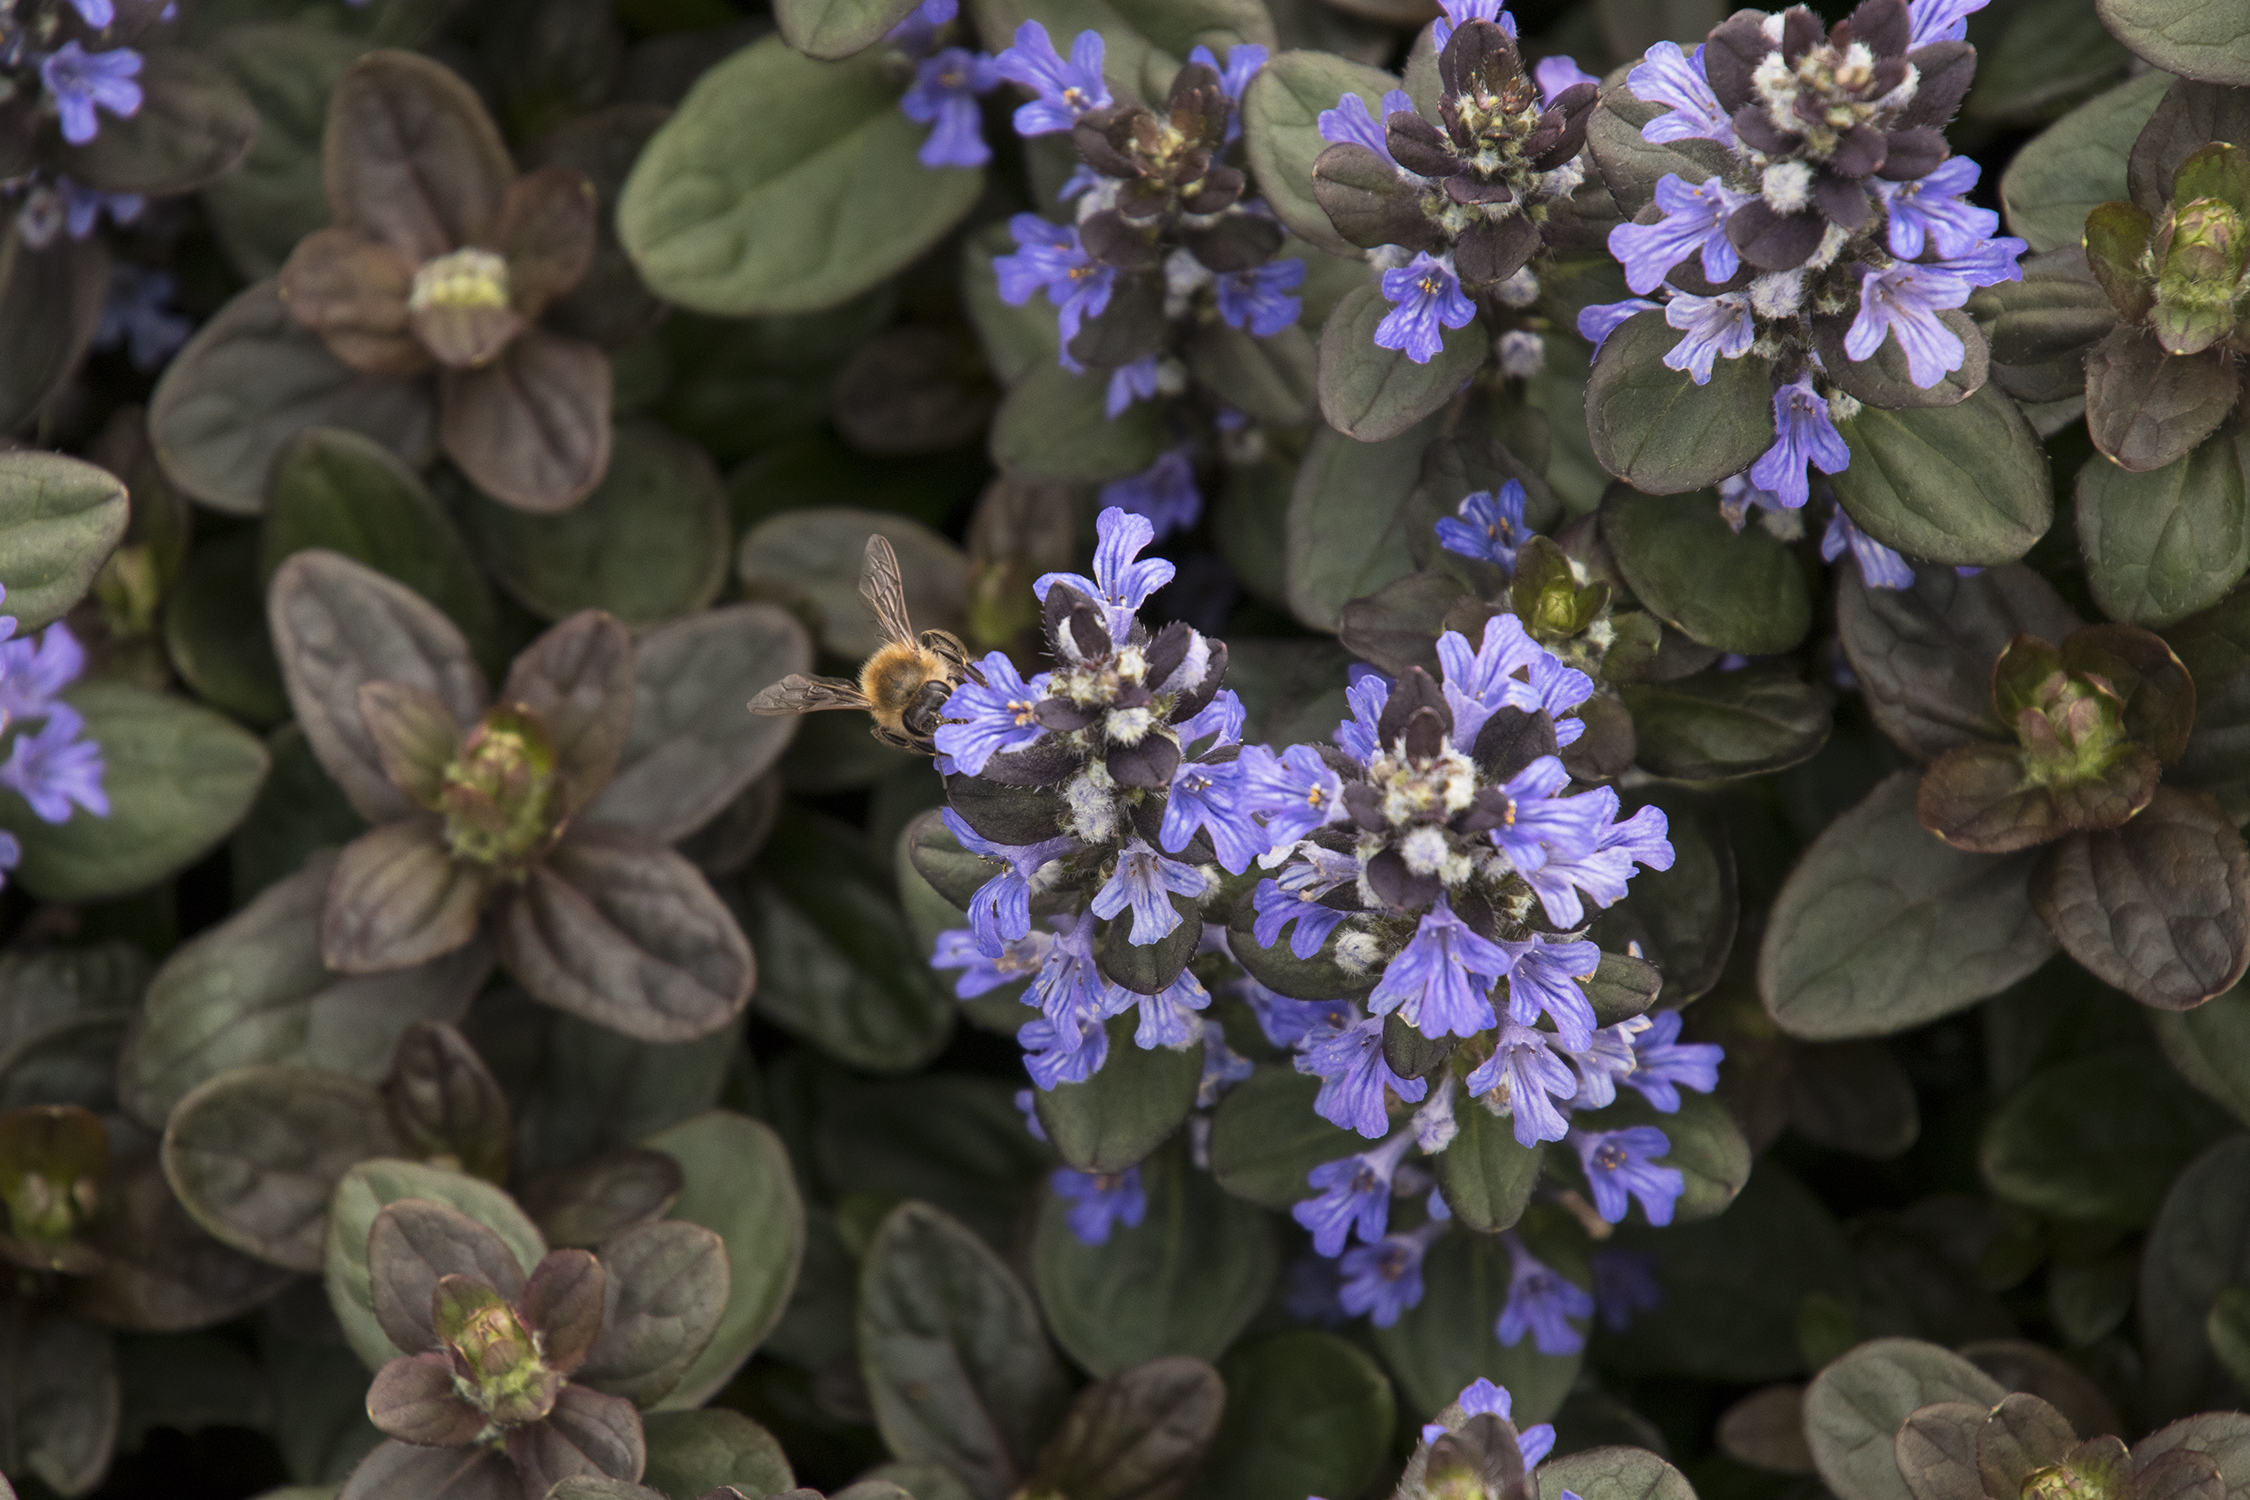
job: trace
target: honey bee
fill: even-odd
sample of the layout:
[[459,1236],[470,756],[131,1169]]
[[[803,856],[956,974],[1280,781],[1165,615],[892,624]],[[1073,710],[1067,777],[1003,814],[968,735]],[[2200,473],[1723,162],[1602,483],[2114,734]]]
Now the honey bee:
[[874,619],[882,642],[861,667],[857,681],[792,674],[764,689],[747,705],[752,713],[774,716],[838,709],[863,709],[872,716],[872,737],[896,748],[920,754],[935,754],[933,739],[944,703],[964,680],[983,682],[963,642],[948,632],[934,629],[916,633],[909,622],[902,578],[894,550],[886,538],[876,533],[867,540],[860,589]]

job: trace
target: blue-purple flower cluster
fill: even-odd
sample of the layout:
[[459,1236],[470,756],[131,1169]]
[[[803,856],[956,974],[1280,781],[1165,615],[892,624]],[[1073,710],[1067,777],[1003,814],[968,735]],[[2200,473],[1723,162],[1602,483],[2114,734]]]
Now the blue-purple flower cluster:
[[[35,636],[17,636],[17,618],[0,614],[0,752],[0,786],[22,798],[36,817],[52,825],[68,821],[75,807],[106,818],[110,808],[102,786],[103,763],[100,745],[85,736],[83,718],[57,695],[83,672],[85,652],[66,627],[56,623]],[[8,830],[0,827],[0,884],[21,860],[21,844]]]
[[[24,131],[23,149],[30,148],[30,130],[43,117],[53,118],[65,143],[75,146],[88,144],[99,136],[103,115],[131,119],[143,105],[143,55],[132,47],[111,44],[111,31],[118,19],[113,0],[24,0],[0,10],[0,86],[12,100],[29,100],[29,108],[6,128]],[[46,180],[36,171],[4,185],[25,192],[17,217],[23,238],[35,248],[47,245],[60,230],[84,239],[105,209],[121,224],[138,215],[144,203],[138,195],[99,193],[61,176]],[[172,18],[169,7],[159,19]]]
[[[975,894],[968,927],[941,934],[933,964],[963,970],[955,989],[965,999],[1029,978],[1021,999],[1040,1013],[1018,1033],[1039,1088],[1086,1080],[1106,1062],[1109,1043],[1104,1021],[1138,1008],[1137,1046],[1184,1048],[1203,1042],[1209,992],[1187,968],[1155,994],[1136,993],[1104,975],[1094,953],[1102,924],[1121,925],[1125,943],[1146,948],[1170,938],[1220,886],[1216,866],[1240,875],[1269,844],[1236,795],[1244,707],[1222,686],[1226,649],[1180,621],[1151,633],[1136,612],[1175,572],[1170,562],[1138,557],[1155,535],[1148,519],[1112,507],[1100,514],[1093,577],[1049,573],[1035,582],[1057,668],[1026,681],[1001,652],[984,659],[984,682],[963,684],[948,701],[935,740],[942,772],[1057,788],[1063,812],[1054,837],[1021,846],[988,839],[950,808],[946,822],[965,848],[1006,866]],[[1082,905],[1035,924],[1033,902],[1073,884],[1087,895]]]
[[887,35],[886,41],[913,62],[914,79],[900,99],[900,109],[911,121],[931,128],[916,156],[923,166],[934,169],[982,167],[992,158],[983,136],[979,98],[997,87],[1003,76],[993,56],[948,42],[949,32],[959,13],[959,0],[925,0]]
[[[1271,949],[1287,934],[1292,955],[1378,976],[1365,1003],[1293,1001],[1252,984],[1252,1001],[1270,1041],[1298,1052],[1297,1069],[1322,1079],[1315,1110],[1379,1145],[1311,1172],[1317,1194],[1293,1210],[1321,1255],[1346,1255],[1343,1304],[1388,1324],[1420,1299],[1420,1260],[1444,1225],[1443,1199],[1432,1194],[1429,1223],[1404,1235],[1389,1232],[1388,1215],[1408,1153],[1439,1154],[1455,1139],[1463,1106],[1505,1116],[1522,1146],[1561,1141],[1574,1151],[1601,1219],[1620,1223],[1636,1200],[1651,1224],[1667,1224],[1684,1184],[1661,1128],[1594,1129],[1575,1124],[1573,1114],[1614,1104],[1622,1083],[1662,1112],[1677,1112],[1680,1088],[1713,1089],[1721,1048],[1681,1042],[1676,1011],[1600,1026],[1584,988],[1602,955],[1583,935],[1590,910],[1621,898],[1636,867],[1668,869],[1673,859],[1663,812],[1649,807],[1621,820],[1618,795],[1606,786],[1575,793],[1556,750],[1584,732],[1573,712],[1593,694],[1593,682],[1531,640],[1513,614],[1493,616],[1476,647],[1455,631],[1439,638],[1440,682],[1415,669],[1394,683],[1368,672],[1354,682],[1333,746],[1243,752],[1248,805],[1265,819],[1276,846],[1254,898],[1257,942]],[[1545,1353],[1569,1352],[1583,1341],[1569,1320],[1592,1315],[1592,1300],[1510,1238],[1516,1275],[1496,1334],[1510,1344],[1531,1333]],[[1384,1053],[1385,1026],[1401,1023],[1452,1050],[1429,1077],[1401,1077]],[[1449,547],[1492,546],[1503,519],[1520,528],[1520,494],[1464,506],[1465,523]]]
[[[1033,95],[1012,116],[1019,137],[1072,134],[1083,162],[1064,183],[1059,197],[1072,208],[1068,224],[1025,212],[1008,221],[1017,249],[993,260],[1001,299],[1019,307],[1043,292],[1056,311],[1062,367],[1078,374],[1089,368],[1074,346],[1089,323],[1144,307],[1124,344],[1136,351],[1107,368],[1106,412],[1113,420],[1139,401],[1164,400],[1171,442],[1146,471],[1106,483],[1099,501],[1151,520],[1158,538],[1195,525],[1203,506],[1193,464],[1211,421],[1240,417],[1223,406],[1206,412],[1183,402],[1191,383],[1181,346],[1198,325],[1213,320],[1265,340],[1298,323],[1305,266],[1299,257],[1276,257],[1283,234],[1263,202],[1241,196],[1242,175],[1221,160],[1241,135],[1237,108],[1250,80],[1267,60],[1264,46],[1238,44],[1222,63],[1205,45],[1193,48],[1182,81],[1205,77],[1224,117],[1214,146],[1194,147],[1169,126],[1163,153],[1138,157],[1107,143],[1120,113],[1103,72],[1105,45],[1098,31],[1081,32],[1064,58],[1041,23],[1027,20],[993,63],[996,74]],[[1152,295],[1135,300],[1128,290],[1145,285]],[[1162,191],[1149,186],[1170,170]]]
[[1850,451],[1834,424],[1858,412],[1860,401],[1833,382],[1815,338],[1814,319],[1850,317],[1839,352],[1856,363],[1895,342],[1913,386],[1928,389],[1965,365],[1967,346],[1941,315],[1962,307],[1976,288],[2019,278],[2024,241],[1997,235],[1998,215],[1966,201],[1980,169],[1966,158],[1947,156],[1942,130],[1974,72],[1963,19],[1989,0],[1870,0],[1831,33],[1800,7],[1771,15],[1742,11],[1691,54],[1669,41],[1652,46],[1626,79],[1637,99],[1666,108],[1641,128],[1651,144],[1696,139],[1721,144],[1734,158],[1730,172],[1695,183],[1668,173],[1655,186],[1656,221],[1620,224],[1608,236],[1634,298],[1583,310],[1578,328],[1599,347],[1628,317],[1661,308],[1667,325],[1683,334],[1663,362],[1702,385],[1720,361],[1756,356],[1774,367],[1774,444],[1747,472],[1749,483],[1796,509],[1810,498],[1808,467],[1833,475],[1850,464]]
[[[1337,175],[1351,174],[1363,196],[1365,171],[1388,172],[1397,190],[1388,220],[1400,242],[1374,245],[1375,234],[1351,235],[1366,247],[1383,296],[1394,305],[1373,333],[1373,343],[1425,364],[1441,351],[1444,331],[1467,327],[1478,314],[1464,281],[1510,308],[1528,308],[1538,295],[1538,283],[1527,263],[1541,247],[1540,229],[1551,207],[1568,199],[1585,177],[1578,154],[1597,81],[1566,57],[1547,58],[1524,78],[1512,50],[1516,22],[1493,0],[1443,0],[1443,16],[1432,24],[1447,93],[1443,131],[1421,116],[1405,90],[1388,90],[1376,117],[1359,94],[1346,93],[1315,121],[1324,141],[1350,150],[1323,158]],[[1507,61],[1454,65],[1450,45],[1457,31],[1471,27],[1497,28]],[[1535,334],[1518,332],[1512,375],[1533,372],[1544,359]],[[1316,166],[1316,194],[1325,169]]]

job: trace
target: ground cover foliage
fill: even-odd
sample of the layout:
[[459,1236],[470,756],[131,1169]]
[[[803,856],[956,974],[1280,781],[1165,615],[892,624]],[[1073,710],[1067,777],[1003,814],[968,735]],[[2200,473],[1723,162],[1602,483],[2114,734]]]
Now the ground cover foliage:
[[2250,603],[2250,15],[2152,0],[1870,0],[1769,13],[1672,0],[0,0],[0,1492],[332,1500],[1367,1500],[2228,1500],[2250,1472]]

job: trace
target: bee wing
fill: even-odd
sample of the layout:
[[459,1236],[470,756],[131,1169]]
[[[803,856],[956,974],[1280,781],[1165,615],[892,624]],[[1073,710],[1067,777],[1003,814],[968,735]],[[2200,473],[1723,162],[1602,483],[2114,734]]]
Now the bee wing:
[[855,684],[840,679],[807,677],[799,674],[791,674],[761,690],[748,704],[749,712],[772,716],[838,709],[867,709],[869,702]]
[[909,620],[901,572],[893,549],[887,538],[878,533],[869,537],[865,552],[860,590],[875,619],[879,633],[885,641],[906,646],[917,645],[916,638]]

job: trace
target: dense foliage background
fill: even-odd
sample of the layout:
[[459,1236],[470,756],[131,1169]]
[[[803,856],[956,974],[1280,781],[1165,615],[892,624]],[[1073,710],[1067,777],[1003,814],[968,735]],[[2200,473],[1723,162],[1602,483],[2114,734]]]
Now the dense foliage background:
[[[2250,592],[2250,11],[2167,0],[1880,0],[1731,15],[1712,0],[91,0],[0,0],[0,1260],[0,1471],[21,1495],[642,1500],[846,1491],[859,1500],[1352,1500],[1385,1492],[1536,1500],[2169,1500],[2249,1493],[2250,1005]],[[870,729],[856,668],[888,640],[903,686]]]

